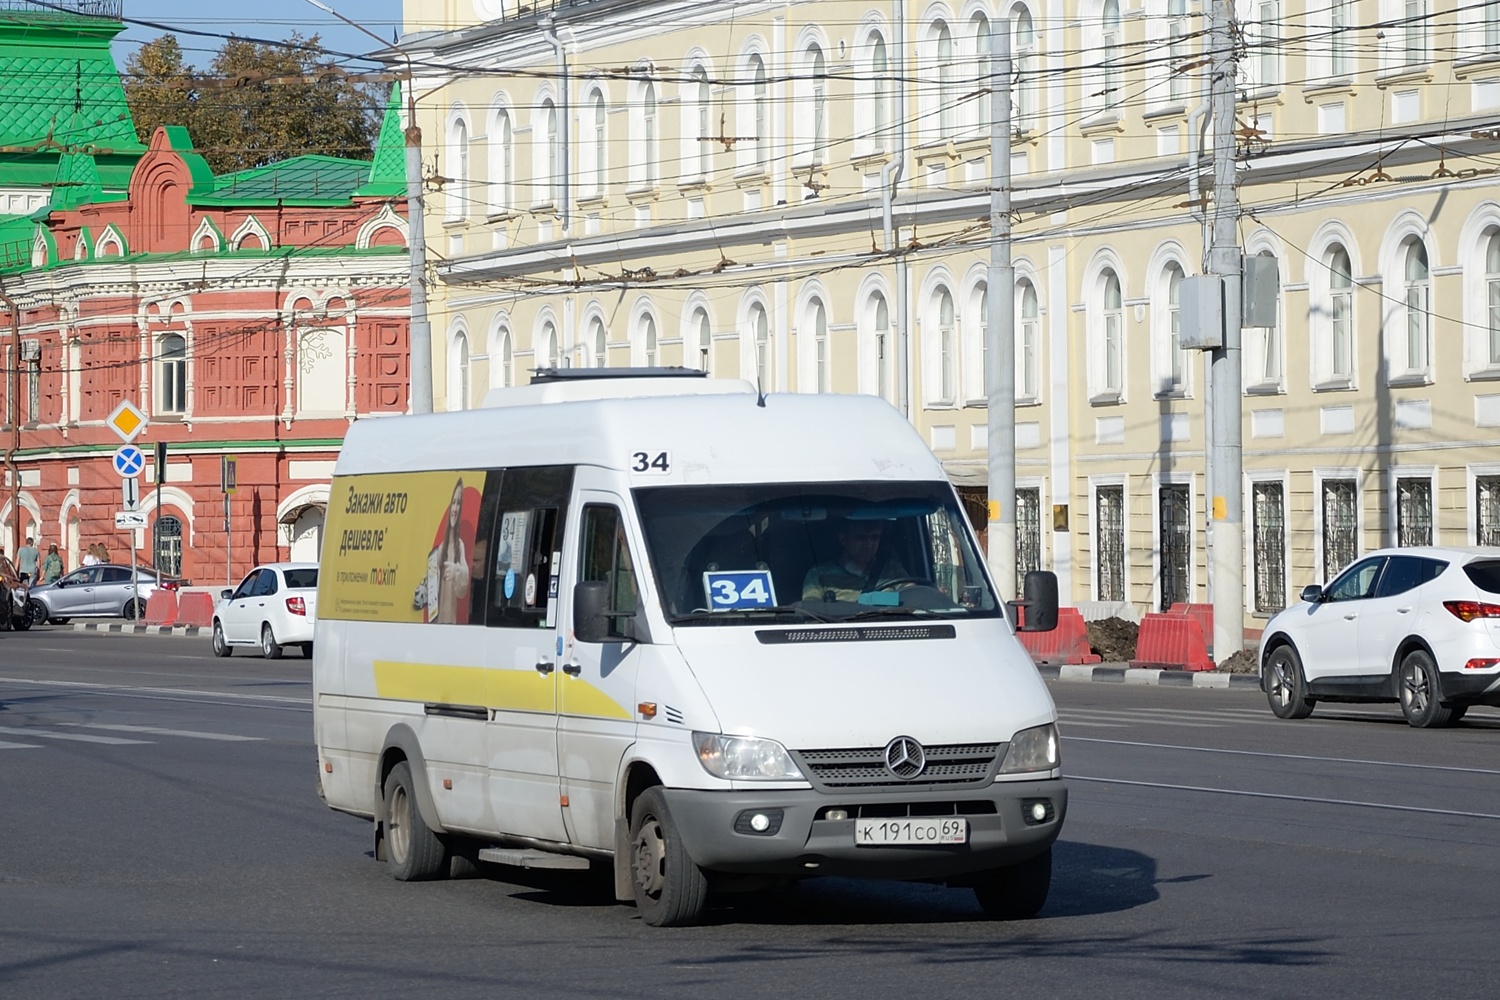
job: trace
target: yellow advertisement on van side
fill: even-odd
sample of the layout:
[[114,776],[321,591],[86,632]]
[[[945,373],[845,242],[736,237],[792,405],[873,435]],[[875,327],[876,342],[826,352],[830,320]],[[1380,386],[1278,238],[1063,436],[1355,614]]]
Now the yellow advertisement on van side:
[[322,551],[319,584],[318,616],[329,619],[413,623],[469,623],[470,597],[476,579],[485,571],[485,557],[475,552],[481,498],[486,474],[481,471],[448,471],[337,477],[332,483]]

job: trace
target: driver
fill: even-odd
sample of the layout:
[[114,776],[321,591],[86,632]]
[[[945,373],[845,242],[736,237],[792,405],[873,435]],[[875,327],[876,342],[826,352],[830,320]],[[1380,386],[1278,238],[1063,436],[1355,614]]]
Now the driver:
[[837,534],[842,550],[839,559],[818,564],[809,570],[804,580],[802,595],[804,600],[857,602],[861,593],[882,589],[882,582],[904,579],[908,575],[894,558],[879,559],[886,522],[875,520],[863,521],[845,521]]

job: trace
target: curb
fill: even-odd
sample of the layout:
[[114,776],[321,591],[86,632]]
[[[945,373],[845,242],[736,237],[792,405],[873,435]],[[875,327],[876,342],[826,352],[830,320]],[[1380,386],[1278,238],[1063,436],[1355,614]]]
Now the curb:
[[98,623],[76,623],[66,627],[75,632],[91,632],[112,634],[192,637],[205,636],[211,634],[211,628],[194,626],[171,626]]
[[1171,669],[1152,669],[1130,668],[1122,664],[1099,665],[1037,665],[1038,672],[1046,680],[1093,682],[1121,684],[1190,687],[1204,689],[1261,690],[1259,674],[1232,674],[1215,671],[1194,671]]

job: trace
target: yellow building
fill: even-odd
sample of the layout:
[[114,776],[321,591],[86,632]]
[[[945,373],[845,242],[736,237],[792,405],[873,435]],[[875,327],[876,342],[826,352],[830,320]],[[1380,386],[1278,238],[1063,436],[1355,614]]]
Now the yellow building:
[[[717,3],[605,0],[517,6],[514,0],[407,0],[402,50],[414,64],[427,168],[436,408],[477,406],[488,387],[524,382],[533,366],[683,364],[757,381],[769,391],[877,392],[907,413],[969,497],[983,496],[986,440],[983,365],[989,190],[988,61],[990,18],[1008,17],[1016,70],[1013,149],[1016,269],[1018,547],[1022,566],[1055,570],[1066,602],[1127,602],[1136,613],[1207,596],[1204,496],[1206,372],[1202,356],[1177,347],[1179,281],[1203,270],[1209,171],[1204,6],[1197,0],[1019,0],[1015,3],[848,0]],[[1244,330],[1245,591],[1249,626],[1366,550],[1389,544],[1500,541],[1500,56],[1500,1],[1267,0],[1238,4],[1241,237],[1246,253],[1274,257],[1281,282],[1275,327]]]

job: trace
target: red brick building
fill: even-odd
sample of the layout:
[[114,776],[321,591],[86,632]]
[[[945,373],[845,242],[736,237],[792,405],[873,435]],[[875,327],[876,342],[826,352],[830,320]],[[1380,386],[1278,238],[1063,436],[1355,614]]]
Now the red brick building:
[[[408,302],[403,150],[398,119],[388,113],[373,162],[309,155],[216,178],[180,128],[159,128],[131,171],[125,192],[108,191],[89,151],[71,151],[61,158],[47,209],[30,215],[27,260],[0,268],[0,288],[18,307],[19,345],[0,327],[6,370],[0,392],[13,393],[20,423],[17,489],[8,478],[0,500],[0,546],[10,552],[17,495],[20,534],[58,545],[70,570],[90,543],[103,542],[115,561],[125,562],[133,533],[113,526],[123,491],[110,459],[122,442],[104,421],[123,399],[147,413],[151,423],[137,441],[150,456],[154,442],[168,442],[165,482],[157,488],[150,458],[138,492],[150,529],[141,533],[139,558],[207,585],[238,577],[257,561],[317,557],[332,467],[345,430],[355,420],[407,409]],[[229,499],[228,533],[219,473],[225,455],[237,459],[238,489]],[[14,239],[23,221],[13,218],[0,227],[0,238]],[[13,441],[6,406],[0,446]]]

